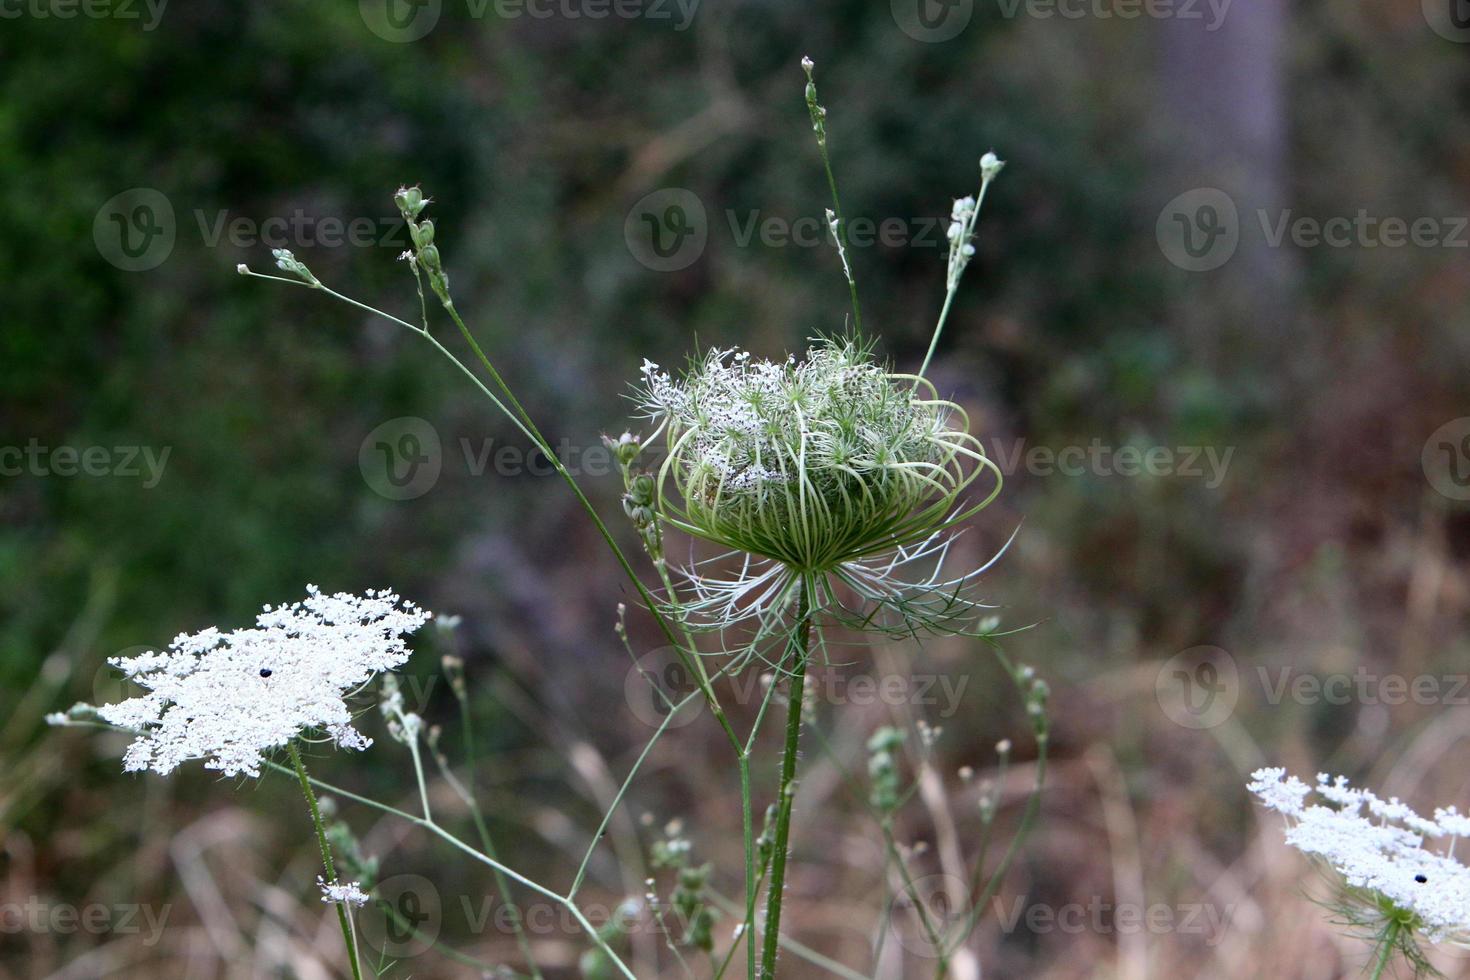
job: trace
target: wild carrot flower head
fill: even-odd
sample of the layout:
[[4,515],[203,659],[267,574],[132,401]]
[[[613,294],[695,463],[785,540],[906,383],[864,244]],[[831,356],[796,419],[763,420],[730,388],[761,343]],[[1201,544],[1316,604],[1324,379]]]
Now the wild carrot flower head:
[[[1470,835],[1470,819],[1453,808],[1436,809],[1433,820],[1422,817],[1397,799],[1382,800],[1370,791],[1350,787],[1346,778],[1319,774],[1313,787],[1275,767],[1256,771],[1248,788],[1266,807],[1283,814],[1287,821],[1286,842],[1323,861],[1344,878],[1354,898],[1364,899],[1369,915],[1351,914],[1350,922],[1372,925],[1366,918],[1385,915],[1406,924],[1408,932],[1421,932],[1432,941],[1470,937],[1470,870],[1453,856],[1459,838]],[[1428,839],[1446,839],[1442,848],[1426,847]]]
[[866,347],[852,341],[827,340],[812,346],[803,360],[765,361],[738,349],[714,350],[678,381],[647,361],[637,398],[643,413],[662,426],[668,452],[658,475],[658,511],[670,526],[767,563],[775,580],[865,577],[865,563],[898,554],[907,563],[910,549],[933,548],[937,537],[993,498],[967,508],[961,502],[963,492],[986,469],[999,476],[969,429],[968,418],[957,404],[939,399],[927,380],[888,372]]
[[851,342],[825,342],[809,350],[804,361],[766,362],[739,350],[715,350],[677,384],[650,363],[645,365],[642,408],[665,423],[669,454],[661,475],[674,483],[673,523],[690,534],[815,573],[928,536],[949,517],[960,493],[977,475],[980,449],[959,406],[931,397],[932,389],[913,377],[890,374],[867,351]]
[[167,651],[110,661],[149,693],[97,709],[102,720],[139,733],[124,757],[124,771],[152,770],[167,775],[185,761],[204,758],[205,766],[231,776],[241,773],[257,777],[264,753],[310,731],[322,731],[339,747],[362,750],[372,742],[351,726],[352,716],[345,699],[379,672],[396,668],[410,656],[404,637],[421,627],[431,616],[389,591],[327,595],[309,585],[306,600],[287,606],[265,607],[253,628],[222,632],[215,628],[176,637]]

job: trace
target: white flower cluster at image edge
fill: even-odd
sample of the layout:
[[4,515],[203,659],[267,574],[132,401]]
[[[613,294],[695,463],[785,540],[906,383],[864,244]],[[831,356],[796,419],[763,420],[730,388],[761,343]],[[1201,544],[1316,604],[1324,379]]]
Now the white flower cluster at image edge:
[[[1470,816],[1461,814],[1453,807],[1436,809],[1432,820],[1420,816],[1396,798],[1384,801],[1369,791],[1350,787],[1346,778],[1318,774],[1315,788],[1279,768],[1264,768],[1255,772],[1248,788],[1269,809],[1282,813],[1288,820],[1287,843],[1330,864],[1351,886],[1377,893],[1401,910],[1416,916],[1422,929],[1431,940],[1460,939],[1470,932],[1470,870],[1453,857],[1458,838],[1470,836]],[[1425,848],[1425,840],[1449,838],[1442,852]],[[1313,793],[1326,803],[1307,802]]]

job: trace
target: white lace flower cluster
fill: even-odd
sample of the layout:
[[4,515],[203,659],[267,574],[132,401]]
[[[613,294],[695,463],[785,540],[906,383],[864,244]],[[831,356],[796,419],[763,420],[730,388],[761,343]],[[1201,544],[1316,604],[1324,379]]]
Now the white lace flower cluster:
[[670,454],[664,473],[672,472],[689,520],[685,529],[745,551],[816,570],[828,559],[841,560],[849,546],[889,534],[928,499],[945,496],[965,479],[956,464],[958,456],[976,456],[961,413],[953,404],[926,397],[929,392],[911,377],[889,374],[865,349],[850,342],[826,342],[809,349],[804,360],[765,361],[735,349],[713,351],[679,383],[647,362],[639,398],[644,413],[666,425]]
[[[1346,778],[1319,774],[1314,787],[1278,768],[1263,768],[1255,772],[1248,788],[1268,808],[1283,814],[1289,822],[1285,840],[1303,852],[1323,859],[1345,878],[1350,886],[1377,894],[1397,909],[1414,916],[1425,935],[1431,940],[1458,939],[1470,934],[1470,870],[1454,858],[1454,847],[1460,837],[1470,836],[1470,818],[1452,807],[1435,809],[1434,818],[1426,820],[1396,798],[1382,800],[1369,791],[1350,787]],[[1426,839],[1449,839],[1441,852],[1425,848]],[[1326,803],[1307,802],[1313,793]]]
[[321,902],[329,904],[344,904],[359,907],[365,906],[370,898],[360,889],[360,882],[356,881],[344,884],[337,881],[329,882],[325,881],[324,877],[319,875],[317,879],[317,884],[322,894]]
[[432,616],[390,591],[328,595],[309,585],[305,601],[263,610],[253,628],[222,632],[213,627],[195,634],[179,634],[166,651],[110,661],[149,693],[97,709],[102,720],[139,733],[124,757],[124,770],[169,773],[187,760],[199,759],[228,776],[258,776],[263,754],[308,731],[322,730],[338,747],[361,750],[372,742],[351,726],[352,715],[344,698],[378,674],[399,667],[410,655],[405,639]]

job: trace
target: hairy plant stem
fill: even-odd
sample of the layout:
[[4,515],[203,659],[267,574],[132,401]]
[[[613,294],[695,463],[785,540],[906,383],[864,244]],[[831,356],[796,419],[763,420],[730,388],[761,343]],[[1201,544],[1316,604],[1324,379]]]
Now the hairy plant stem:
[[760,973],[761,980],[774,980],[789,840],[804,698],[804,688],[812,628],[809,588],[803,583],[797,614],[795,661],[790,672],[789,699],[780,777],[776,830],[772,858],[763,949]]
[[[302,791],[307,801],[313,821],[327,879],[328,883],[338,883],[334,862],[316,797],[296,743],[292,740],[288,742],[289,754]],[[349,962],[354,980],[362,979],[355,936],[344,902],[334,902],[347,950]]]
[[1403,924],[1395,919],[1390,921],[1381,941],[1382,945],[1373,971],[1370,980],[1380,980],[1390,962],[1397,938]]

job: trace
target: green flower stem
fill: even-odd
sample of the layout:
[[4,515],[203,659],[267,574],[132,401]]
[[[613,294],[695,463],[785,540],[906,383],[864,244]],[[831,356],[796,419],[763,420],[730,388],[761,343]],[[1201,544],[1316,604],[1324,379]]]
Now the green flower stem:
[[[676,637],[672,626],[659,610],[655,599],[637,575],[627,557],[582,489],[483,350],[449,298],[443,295],[441,303],[513,412],[491,394],[492,399],[540,449],[566,483],[603,538],[628,579],[637,591],[685,667],[697,676],[700,689],[710,707],[712,713],[738,754],[742,752],[740,740],[734,731],[698,659]],[[461,364],[462,370],[473,378],[473,374]],[[442,352],[449,354],[438,342],[434,342]],[[424,329],[423,336],[433,339]],[[486,394],[491,393],[481,385]]]
[[[287,743],[293,767],[310,810],[327,878],[330,883],[337,883],[337,874],[316,797],[311,787],[311,782],[294,740]],[[354,980],[362,980],[355,935],[344,902],[335,902]]]
[[[477,762],[471,712],[467,693],[462,684],[452,685],[459,705],[466,758],[467,786],[459,786],[446,767],[445,774],[461,791],[461,796],[469,809],[485,854],[493,860],[500,861],[498,852],[475,794]],[[493,873],[501,899],[508,912],[516,942],[533,980],[542,980],[542,974],[526,933],[520,909],[513,899],[508,880],[502,871],[495,869]]]
[[892,820],[889,816],[882,821],[882,832],[888,862],[896,867],[905,892],[911,899],[912,905],[926,938],[929,942],[937,959],[936,977],[943,978],[948,973],[949,955],[939,930],[924,903],[923,896],[919,894],[916,883],[898,847],[892,825]]
[[[638,980],[633,973],[588,920],[573,900],[524,876],[466,843],[435,822],[309,776],[302,769],[297,771],[298,777],[315,787],[399,818],[432,833],[465,854],[534,892],[565,908],[592,941],[604,954],[626,980]],[[263,763],[268,767],[284,773],[292,773],[291,769],[267,760]],[[325,849],[325,838],[321,837],[322,842]]]
[[[427,326],[421,327],[335,291],[321,283],[259,273],[246,269],[243,274],[251,277],[319,290],[336,299],[405,327],[428,341],[467,376],[518,429],[540,449],[567,484],[600,533],[618,563],[687,669],[701,677],[703,672],[676,637],[672,627],[659,610],[652,595],[633,569],[631,564],[592,504],[481,348],[449,299],[441,296],[441,304],[448,313],[505,399],[498,397],[457,357],[428,332]],[[742,751],[741,743],[729,722],[713,688],[701,680],[700,688],[716,719],[737,753]]]
[[[718,723],[736,752],[742,796],[742,839],[745,861],[745,885],[749,903],[753,909],[755,898],[755,863],[748,749],[743,746],[726,716],[700,657],[683,643],[676,637],[672,626],[662,613],[596,510],[481,347],[449,298],[444,296],[441,303],[482,365],[515,413],[522,427],[551,462],[589,516],[684,665],[695,675],[700,690]],[[664,565],[660,561],[658,570],[672,600],[675,594]],[[754,936],[752,932],[747,938],[750,963],[754,962]]]
[[803,584],[799,600],[796,631],[796,661],[791,671],[786,729],[781,768],[775,841],[773,849],[763,950],[760,973],[761,980],[774,980],[777,954],[794,792],[794,782],[797,765],[809,647],[812,629],[812,617],[808,587]]
[[1381,948],[1370,980],[1380,980],[1390,962],[1397,938],[1402,926],[1398,919],[1391,920],[1381,941]]
[[[845,980],[872,980],[868,976],[824,955],[792,938],[783,936],[779,938],[779,945],[799,958]],[[728,914],[735,914],[739,907],[730,899],[711,889],[709,893],[713,902]]]

